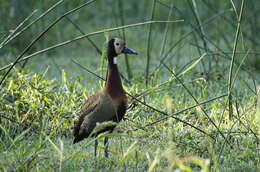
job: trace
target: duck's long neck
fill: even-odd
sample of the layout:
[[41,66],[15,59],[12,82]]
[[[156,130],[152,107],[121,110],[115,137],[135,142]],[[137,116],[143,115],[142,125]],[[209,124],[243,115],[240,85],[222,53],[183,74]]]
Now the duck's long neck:
[[124,91],[122,85],[120,76],[116,62],[117,61],[113,59],[117,57],[112,57],[114,58],[108,58],[108,71],[107,75],[105,88],[111,97],[114,98],[120,97],[124,95]]

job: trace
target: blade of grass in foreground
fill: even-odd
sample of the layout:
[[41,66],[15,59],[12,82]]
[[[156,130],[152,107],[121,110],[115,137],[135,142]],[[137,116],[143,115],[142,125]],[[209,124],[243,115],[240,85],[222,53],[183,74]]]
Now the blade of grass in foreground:
[[200,56],[198,60],[197,60],[189,66],[189,67],[179,74],[179,76],[183,75],[194,68],[207,54],[205,53],[201,55],[201,58]]
[[118,163],[116,167],[117,167],[117,168],[122,166],[124,163],[125,165],[125,163],[130,157],[130,153],[134,151],[138,143],[138,141],[135,141],[135,142],[130,145],[130,146],[124,154],[120,161]]

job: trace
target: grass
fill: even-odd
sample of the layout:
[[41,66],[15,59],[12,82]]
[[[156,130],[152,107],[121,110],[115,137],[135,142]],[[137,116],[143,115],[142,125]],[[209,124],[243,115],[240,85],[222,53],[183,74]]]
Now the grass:
[[[113,134],[100,135],[96,165],[93,157],[94,140],[90,138],[74,145],[72,133],[75,120],[77,120],[81,106],[90,95],[101,89],[104,82],[85,70],[87,69],[103,77],[106,71],[103,65],[103,58],[87,40],[83,39],[40,55],[35,56],[29,60],[24,69],[17,65],[0,87],[0,171],[150,171],[259,171],[259,133],[260,119],[259,74],[250,68],[245,61],[253,56],[245,45],[250,45],[247,39],[241,39],[238,32],[234,42],[235,27],[226,29],[225,40],[222,34],[215,34],[219,29],[205,23],[205,19],[200,16],[200,6],[194,2],[189,4],[192,9],[197,21],[197,26],[180,23],[168,23],[164,25],[142,26],[124,29],[124,34],[128,47],[138,51],[139,56],[128,56],[129,63],[125,64],[125,58],[121,55],[118,62],[120,71],[127,79],[123,79],[124,88],[130,94],[134,96],[139,100],[129,98],[129,109],[124,120],[117,127]],[[13,61],[17,56],[15,52],[8,51],[10,47],[6,44],[7,52],[1,51],[0,61],[1,67],[6,65]],[[90,37],[102,51],[105,46],[104,33]],[[158,9],[163,8],[157,0],[153,1],[156,9],[148,10],[148,17],[158,17]],[[101,142],[105,136],[109,136],[109,158],[104,158],[104,147]],[[175,13],[173,6],[169,5],[169,14],[165,10],[159,15],[167,14],[166,18],[170,19]],[[120,31],[105,33],[111,37],[120,37]],[[76,37],[75,28],[71,26],[63,29],[73,29],[73,34],[65,36],[67,38],[71,36]],[[238,44],[233,52],[227,43],[234,43]],[[228,106],[228,92],[232,97],[232,106]],[[219,15],[213,17],[206,20],[217,22]],[[88,33],[97,30],[94,26],[87,28]],[[232,60],[232,78],[228,73]],[[48,32],[45,40],[41,40],[36,43],[48,42]],[[4,76],[7,69],[0,72],[0,79]],[[122,17],[120,23],[128,23]],[[232,107],[232,118],[228,117]],[[232,8],[236,9],[236,4],[232,4]],[[117,21],[105,21],[110,24]],[[105,13],[100,13],[102,19]],[[236,53],[241,50],[246,53]],[[241,28],[244,33],[243,22]]]
[[[1,115],[12,119],[1,118],[1,150],[0,167],[1,171],[10,171],[14,170],[23,171],[47,171],[54,170],[67,171],[83,169],[87,171],[97,171],[101,170],[110,171],[160,171],[176,169],[188,170],[192,169],[196,171],[202,168],[215,171],[236,171],[242,169],[246,171],[257,171],[259,162],[258,140],[255,136],[259,130],[259,125],[255,107],[257,98],[251,90],[247,88],[247,84],[251,85],[250,79],[243,79],[249,76],[245,73],[241,73],[238,77],[235,87],[234,95],[238,105],[233,107],[235,116],[234,120],[228,119],[228,112],[226,104],[228,98],[223,98],[179,114],[178,117],[202,129],[215,138],[215,140],[199,131],[171,118],[142,129],[142,127],[165,116],[137,102],[134,108],[127,113],[125,120],[121,122],[114,134],[110,135],[110,157],[106,159],[103,154],[104,147],[100,144],[98,149],[97,166],[94,165],[93,156],[93,139],[87,139],[76,145],[72,144],[72,130],[74,122],[78,116],[80,106],[88,96],[100,89],[101,81],[86,72],[78,73],[77,65],[71,68],[71,60],[63,58],[63,63],[59,63],[59,68],[66,68],[59,73],[54,72],[58,68],[51,66],[44,72],[37,67],[38,65],[44,68],[43,64],[37,64],[38,59],[28,64],[33,71],[32,66],[36,67],[37,74],[28,70],[21,72],[17,70],[6,80],[1,90]],[[195,104],[195,102],[180,83],[172,77],[170,73],[161,68],[150,80],[150,92],[140,99],[153,107],[169,114],[179,111]],[[225,86],[227,78],[224,71],[218,71],[222,78],[212,75],[212,79],[208,81],[196,71],[199,67],[197,60],[192,68],[182,75],[181,79],[199,102],[204,101],[222,94],[227,91]],[[125,84],[125,90],[134,95],[145,91],[145,81],[139,71],[144,71],[140,66],[145,59],[130,60],[133,65],[133,74],[132,85]],[[229,146],[205,116],[201,108],[203,108],[210,117],[217,125],[230,144]],[[51,60],[44,60],[46,64],[53,61],[48,57],[43,57]],[[61,61],[60,57],[54,56],[55,60]],[[50,80],[53,76],[60,77],[54,80]],[[160,86],[158,84],[169,81],[170,82]],[[87,67],[94,68],[89,62]],[[120,68],[123,74],[124,70],[121,64]],[[85,57],[81,57],[82,64]],[[77,76],[72,71],[77,71]],[[123,62],[121,57],[119,64]],[[93,64],[97,63],[93,58]],[[102,138],[98,139],[102,143]]]

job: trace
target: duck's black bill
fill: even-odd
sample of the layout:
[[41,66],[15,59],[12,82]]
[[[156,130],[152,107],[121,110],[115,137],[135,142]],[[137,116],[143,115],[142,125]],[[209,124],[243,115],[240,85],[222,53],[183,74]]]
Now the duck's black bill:
[[137,52],[126,47],[124,47],[122,51],[122,53],[127,54],[133,54],[138,55],[138,53]]

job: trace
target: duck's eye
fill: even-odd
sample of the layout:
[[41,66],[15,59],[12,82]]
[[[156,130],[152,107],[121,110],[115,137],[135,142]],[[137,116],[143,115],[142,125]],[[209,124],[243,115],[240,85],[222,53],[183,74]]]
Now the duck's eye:
[[116,43],[116,46],[119,46],[119,43]]

